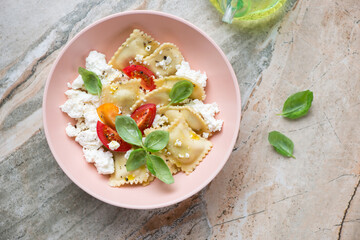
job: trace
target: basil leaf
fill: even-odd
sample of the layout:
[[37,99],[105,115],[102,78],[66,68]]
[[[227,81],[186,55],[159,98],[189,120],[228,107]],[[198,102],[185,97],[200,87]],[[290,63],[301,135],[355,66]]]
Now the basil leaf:
[[169,96],[171,100],[171,101],[169,104],[169,105],[173,103],[178,103],[184,100],[189,97],[192,93],[194,88],[193,83],[187,80],[183,80],[178,82],[172,87]]
[[149,157],[151,164],[150,164],[152,167],[155,173],[155,176],[160,180],[167,184],[171,184],[174,183],[174,179],[170,171],[170,170],[162,158],[154,155],[149,155]]
[[153,167],[151,160],[150,155],[147,155],[146,158],[146,163],[147,167],[150,172],[151,173],[155,176],[156,174]]
[[145,150],[141,148],[139,149],[137,149],[131,152],[129,157],[126,163],[126,167],[127,171],[132,171],[137,169],[142,166],[146,163],[146,156],[147,154]]
[[91,94],[96,95],[100,95],[102,90],[102,84],[99,78],[94,72],[90,71],[87,70],[81,67],[79,67],[78,70],[78,72],[81,76],[84,82],[84,85],[87,91]]
[[140,146],[142,146],[142,134],[138,127],[136,123],[131,117],[127,116],[116,116],[115,122],[115,126],[117,131],[119,135],[124,141],[133,145]]
[[269,133],[268,138],[269,143],[274,147],[277,152],[284,156],[289,157],[295,158],[294,154],[293,156],[293,151],[294,145],[291,139],[290,139],[281,133],[277,131],[273,131]]
[[161,150],[167,146],[169,139],[169,134],[167,131],[157,130],[152,132],[146,137],[144,144],[144,148],[145,147],[147,151],[152,152],[156,152]]
[[311,106],[313,99],[313,94],[314,93],[309,90],[299,92],[292,95],[285,101],[281,115],[288,118],[292,119],[296,119],[306,115],[308,112]]

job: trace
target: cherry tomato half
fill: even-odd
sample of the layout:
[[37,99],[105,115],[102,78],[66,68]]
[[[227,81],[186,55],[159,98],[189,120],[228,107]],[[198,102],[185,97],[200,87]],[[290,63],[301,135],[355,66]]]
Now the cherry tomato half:
[[115,124],[115,120],[116,116],[120,115],[119,112],[119,108],[114,104],[110,103],[106,103],[104,104],[103,104],[97,108],[97,112],[99,117],[104,124],[112,128],[112,129],[116,129]]
[[147,90],[149,90],[151,91],[156,88],[156,85],[154,83],[155,75],[152,71],[145,67],[140,65],[131,65],[129,66],[124,68],[123,71],[128,77],[133,78],[140,78],[141,80],[141,87]]
[[104,146],[110,150],[111,150],[109,147],[109,143],[114,140],[115,141],[116,141],[120,144],[119,148],[118,148],[113,151],[124,152],[125,152],[131,149],[132,146],[126,142],[122,139],[120,137],[116,131],[115,130],[99,121],[97,123],[97,134],[100,140],[103,144]]
[[137,124],[141,132],[142,132],[147,128],[151,127],[153,123],[156,113],[156,106],[155,104],[149,103],[150,104],[145,104],[136,109],[131,115],[131,118],[133,118]]

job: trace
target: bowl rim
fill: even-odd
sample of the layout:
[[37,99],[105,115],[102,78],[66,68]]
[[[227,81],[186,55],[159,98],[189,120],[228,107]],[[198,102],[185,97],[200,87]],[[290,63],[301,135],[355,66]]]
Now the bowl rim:
[[[235,145],[239,131],[241,115],[241,105],[240,90],[235,73],[231,65],[226,56],[217,44],[202,30],[191,23],[179,17],[167,13],[151,10],[131,10],[117,13],[116,13],[100,19],[89,25],[76,34],[71,40],[66,43],[54,62],[47,78],[45,85],[42,105],[43,123],[46,140],[53,156],[60,167],[63,171],[71,180],[71,181],[87,193],[97,199],[114,206],[132,209],[155,209],[169,206],[180,202],[192,196],[197,193],[209,184],[217,175],[221,171],[231,155],[234,144]],[[235,88],[236,101],[236,105],[240,107],[240,114],[236,114],[236,117],[234,133],[229,143],[232,148],[228,148],[227,152],[224,152],[224,156],[227,160],[220,164],[216,170],[210,174],[208,178],[196,188],[184,195],[173,200],[162,203],[145,205],[137,205],[125,204],[110,200],[96,193],[90,188],[76,181],[74,177],[70,174],[69,174],[64,165],[59,159],[60,159],[55,150],[55,146],[50,137],[50,131],[48,127],[47,116],[46,111],[47,107],[48,89],[55,70],[60,60],[69,47],[84,33],[95,26],[110,19],[130,15],[136,15],[138,14],[157,15],[175,20],[184,24],[197,31],[213,45],[220,54],[230,71]]]

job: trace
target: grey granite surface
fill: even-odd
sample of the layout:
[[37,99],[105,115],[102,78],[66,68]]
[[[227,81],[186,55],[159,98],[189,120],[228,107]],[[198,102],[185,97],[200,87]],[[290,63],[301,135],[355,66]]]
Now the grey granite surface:
[[[359,55],[360,49],[360,4],[357,0],[335,1],[320,1],[319,5],[310,0],[289,1],[283,15],[255,24],[238,23],[227,25],[221,22],[221,17],[209,2],[204,0],[195,1],[149,0],[111,0],[15,1],[5,0],[0,11],[0,137],[0,239],[360,239],[360,196],[358,192],[360,167],[359,117],[360,113],[359,85],[360,79]],[[92,197],[75,185],[60,169],[48,148],[42,124],[42,99],[45,80],[56,57],[67,42],[82,29],[97,20],[110,14],[134,9],[149,9],[166,12],[184,18],[203,30],[220,46],[233,66],[241,89],[243,112],[240,134],[233,153],[224,169],[209,186],[189,199],[169,207],[153,210],[133,210],[114,207]],[[289,94],[308,88],[312,89],[316,97],[310,115],[294,124],[274,117]],[[296,160],[288,160],[276,154],[266,142],[267,134],[272,129],[282,130],[294,140]]]

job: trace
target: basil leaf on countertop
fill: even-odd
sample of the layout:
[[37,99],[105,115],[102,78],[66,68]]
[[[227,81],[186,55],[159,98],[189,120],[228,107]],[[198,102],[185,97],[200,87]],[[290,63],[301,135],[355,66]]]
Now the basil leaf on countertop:
[[115,122],[115,126],[118,133],[121,138],[126,142],[130,144],[138,146],[142,146],[142,134],[137,125],[135,121],[131,117],[127,116],[116,116]]
[[294,145],[291,139],[290,139],[281,133],[277,131],[273,131],[269,133],[268,138],[269,143],[274,147],[277,152],[284,156],[289,157],[295,158],[295,156],[293,154]]
[[313,99],[313,94],[310,90],[306,90],[306,91],[299,92],[292,95],[285,101],[283,108],[281,115],[284,117],[292,119],[296,119],[306,115],[308,112],[311,106]]
[[79,67],[78,70],[78,72],[81,76],[83,80],[86,90],[91,94],[96,95],[100,95],[102,90],[102,85],[101,81],[97,75],[93,72],[81,67]]
[[155,130],[148,135],[146,137],[144,144],[145,149],[150,152],[156,152],[161,150],[167,146],[169,139],[169,133],[166,131],[159,130]]
[[146,156],[147,154],[145,150],[141,148],[140,148],[131,152],[129,157],[126,163],[126,167],[127,171],[132,171],[137,169],[142,166],[146,163]]
[[156,177],[160,180],[167,184],[171,184],[174,183],[174,179],[171,173],[169,168],[165,162],[161,157],[153,155],[149,155],[149,158]]
[[169,95],[169,96],[171,100],[170,104],[178,103],[186,99],[192,94],[194,86],[193,87],[193,83],[187,80],[184,80],[177,82],[172,88]]

